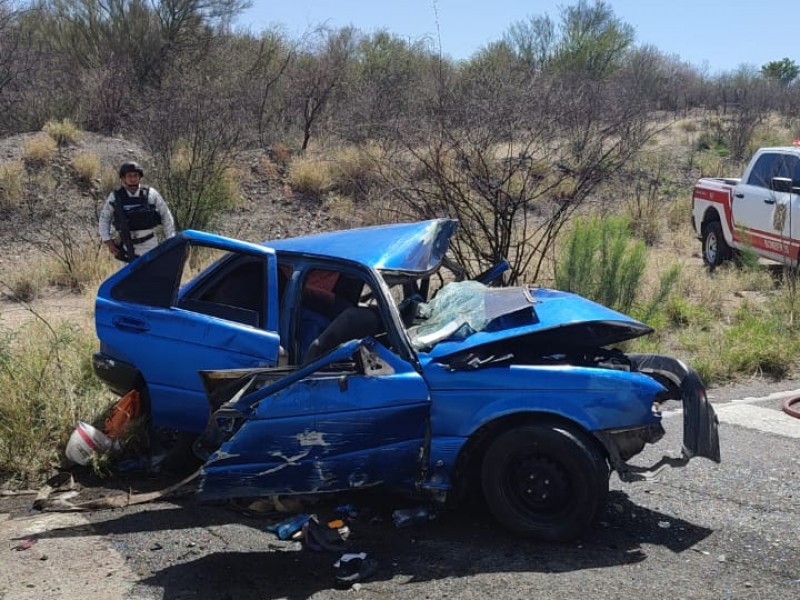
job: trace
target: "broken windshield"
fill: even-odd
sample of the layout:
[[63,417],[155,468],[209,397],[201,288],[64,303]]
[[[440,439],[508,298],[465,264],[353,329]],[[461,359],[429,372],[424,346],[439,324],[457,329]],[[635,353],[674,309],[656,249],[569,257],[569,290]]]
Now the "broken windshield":
[[535,303],[527,289],[522,287],[494,288],[472,280],[446,284],[429,303],[419,303],[412,324],[408,331],[413,346],[418,350],[428,349],[444,339],[464,339],[476,332],[483,330],[497,317],[530,308]]

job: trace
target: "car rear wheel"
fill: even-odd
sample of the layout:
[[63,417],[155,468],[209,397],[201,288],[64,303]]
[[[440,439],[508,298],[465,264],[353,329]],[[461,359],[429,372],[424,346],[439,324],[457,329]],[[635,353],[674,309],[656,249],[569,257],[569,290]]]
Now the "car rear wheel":
[[581,432],[560,424],[533,424],[518,427],[501,434],[490,446],[483,460],[481,476],[483,493],[491,513],[499,523],[512,532],[523,536],[551,542],[562,542],[576,538],[603,508],[608,492],[609,471],[607,462],[596,446]]
[[730,249],[725,240],[720,223],[716,221],[705,224],[703,229],[702,244],[702,250],[704,263],[712,270],[721,264],[730,257]]

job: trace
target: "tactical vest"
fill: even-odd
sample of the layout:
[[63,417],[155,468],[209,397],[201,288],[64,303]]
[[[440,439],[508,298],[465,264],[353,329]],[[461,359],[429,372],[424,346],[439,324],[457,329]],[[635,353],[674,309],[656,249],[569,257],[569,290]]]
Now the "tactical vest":
[[[151,229],[162,223],[161,215],[156,208],[155,202],[149,202],[149,188],[145,187],[141,187],[138,196],[130,197],[123,186],[114,192],[115,203],[117,202],[121,203],[122,211],[126,218],[129,231],[135,231]],[[115,229],[119,231],[120,227],[117,221],[117,214],[115,210],[113,221]]]

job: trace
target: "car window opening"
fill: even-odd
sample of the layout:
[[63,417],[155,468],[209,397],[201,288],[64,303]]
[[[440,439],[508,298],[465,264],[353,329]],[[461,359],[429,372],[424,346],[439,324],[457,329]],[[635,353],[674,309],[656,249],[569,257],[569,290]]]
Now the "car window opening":
[[361,278],[345,273],[319,269],[314,269],[307,274],[302,288],[297,347],[298,364],[308,364],[343,343],[351,340],[377,336],[386,331],[382,316],[371,289]]
[[[225,268],[212,271],[205,280],[180,299],[177,307],[262,329],[267,322],[265,295],[266,285],[265,263],[261,258],[244,255],[228,261],[230,264]],[[221,263],[229,254],[210,251],[208,259],[215,258],[214,263]],[[191,267],[187,264],[184,270]]]

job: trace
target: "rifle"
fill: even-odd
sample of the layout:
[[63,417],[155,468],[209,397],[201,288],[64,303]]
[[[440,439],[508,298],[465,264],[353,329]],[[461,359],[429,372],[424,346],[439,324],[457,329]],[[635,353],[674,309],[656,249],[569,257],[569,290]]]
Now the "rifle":
[[127,218],[123,211],[122,204],[118,194],[115,194],[114,203],[114,207],[116,219],[116,225],[120,235],[120,242],[115,242],[117,249],[117,253],[116,258],[124,262],[130,262],[136,258],[133,242],[128,225]]

